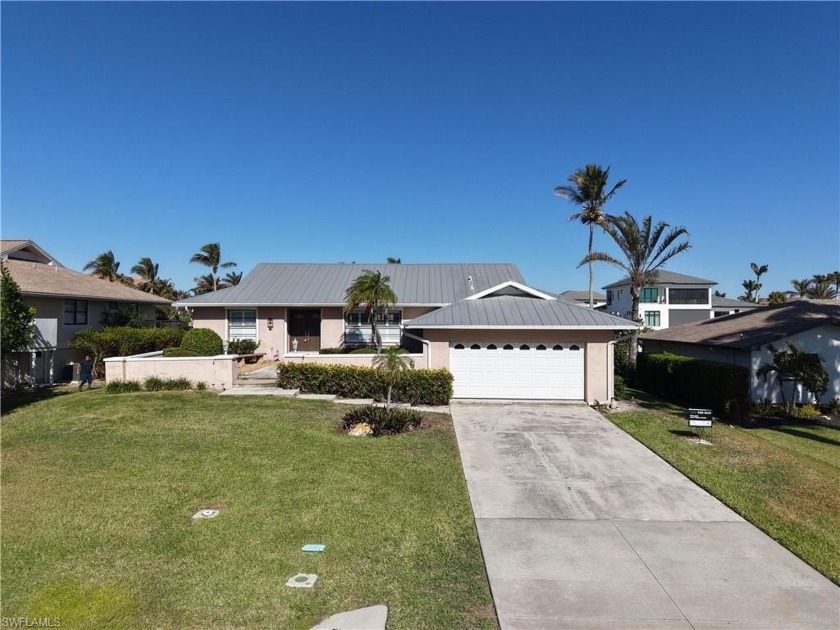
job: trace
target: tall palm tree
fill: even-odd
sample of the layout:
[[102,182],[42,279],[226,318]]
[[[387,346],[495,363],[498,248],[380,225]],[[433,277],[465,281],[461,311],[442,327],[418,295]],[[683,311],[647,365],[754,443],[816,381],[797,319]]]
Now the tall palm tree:
[[378,271],[364,270],[350,285],[346,290],[344,311],[347,313],[359,307],[363,307],[368,320],[371,324],[378,354],[381,352],[382,342],[376,319],[379,314],[386,315],[390,307],[396,304],[397,296],[389,285],[390,277],[384,276]]
[[236,286],[240,283],[243,276],[243,272],[228,272],[220,282],[221,287],[224,288]]
[[[610,166],[603,170],[598,164],[587,164],[584,168],[575,170],[568,178],[569,186],[557,186],[554,190],[554,194],[567,200],[581,208],[580,212],[573,214],[569,217],[569,221],[578,221],[589,228],[588,257],[592,255],[594,226],[598,225],[603,227],[604,217],[603,206],[627,180],[621,180],[607,191]],[[589,307],[594,308],[594,273],[591,261],[589,267]]]
[[116,261],[112,251],[108,250],[107,252],[103,252],[83,267],[83,271],[90,271],[92,275],[108,280],[112,282],[118,281],[122,281],[123,275],[119,273],[120,263]]
[[[603,224],[603,228],[611,237],[624,255],[626,260],[618,259],[609,254],[601,252],[594,252],[587,255],[578,266],[593,262],[604,262],[625,271],[629,275],[633,321],[641,322],[639,312],[640,296],[643,288],[655,282],[658,269],[675,256],[691,247],[688,240],[677,242],[682,236],[688,237],[688,232],[683,226],[669,229],[670,225],[662,220],[653,226],[651,216],[644,217],[641,226],[630,213],[619,216],[608,216]],[[638,327],[633,332],[630,348],[630,363],[634,368],[636,363],[638,336]]]
[[836,298],[840,299],[840,271],[834,271],[836,272],[831,272],[828,276],[830,280],[834,285]]
[[140,281],[137,288],[150,293],[155,293],[155,284],[158,279],[159,264],[153,262],[151,258],[147,257],[143,257],[131,268],[130,273],[138,277]]
[[212,291],[217,291],[217,278],[219,269],[231,268],[236,266],[236,262],[221,262],[221,249],[219,243],[209,243],[202,246],[199,252],[193,255],[190,260],[191,263],[198,263],[206,266],[211,269],[212,283]]
[[156,278],[152,284],[150,292],[161,297],[172,300],[179,299],[178,294],[179,293],[176,289],[172,280],[168,279]]
[[406,372],[414,368],[414,360],[404,354],[402,348],[394,346],[386,349],[372,359],[372,365],[374,369],[382,373],[387,385],[386,410],[390,410],[392,389],[404,372]]
[[760,277],[768,271],[768,265],[760,265],[760,266],[755,263],[750,263],[752,271],[756,275],[755,284],[755,293],[753,301],[757,303],[759,302],[759,292],[762,285],[760,282]]
[[747,279],[742,282],[742,286],[746,292],[738,298],[744,301],[753,302],[757,302],[756,296],[761,286],[759,283],[751,279]]

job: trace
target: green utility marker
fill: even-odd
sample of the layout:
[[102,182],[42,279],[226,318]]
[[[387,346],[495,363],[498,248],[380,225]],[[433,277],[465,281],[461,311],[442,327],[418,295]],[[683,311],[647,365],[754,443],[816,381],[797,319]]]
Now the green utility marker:
[[326,546],[323,544],[305,544],[301,549],[301,551],[306,552],[321,552],[325,551]]

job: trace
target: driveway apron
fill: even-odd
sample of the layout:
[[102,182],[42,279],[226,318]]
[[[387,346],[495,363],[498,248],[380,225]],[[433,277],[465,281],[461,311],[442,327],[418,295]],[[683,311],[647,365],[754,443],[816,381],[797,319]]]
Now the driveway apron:
[[452,403],[451,410],[483,555],[500,624],[504,630],[553,628],[606,629],[780,629],[837,630],[840,626],[840,589],[588,406],[570,405]]

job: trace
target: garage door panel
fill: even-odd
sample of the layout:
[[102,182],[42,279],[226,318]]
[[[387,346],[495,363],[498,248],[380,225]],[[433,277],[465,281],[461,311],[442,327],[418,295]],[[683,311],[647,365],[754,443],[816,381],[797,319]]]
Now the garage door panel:
[[461,343],[462,348],[450,347],[450,369],[453,374],[455,398],[488,398],[582,400],[584,396],[584,353],[581,345],[568,343],[548,344],[539,344],[527,342],[494,342],[490,344]]

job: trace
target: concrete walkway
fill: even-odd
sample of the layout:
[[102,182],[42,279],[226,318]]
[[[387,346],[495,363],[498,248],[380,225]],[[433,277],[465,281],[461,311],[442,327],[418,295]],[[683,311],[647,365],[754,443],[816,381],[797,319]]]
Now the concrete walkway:
[[586,628],[631,629],[781,629],[836,630],[840,627],[840,589],[590,408],[582,405],[552,405],[452,403],[451,410],[489,580],[502,629]]

